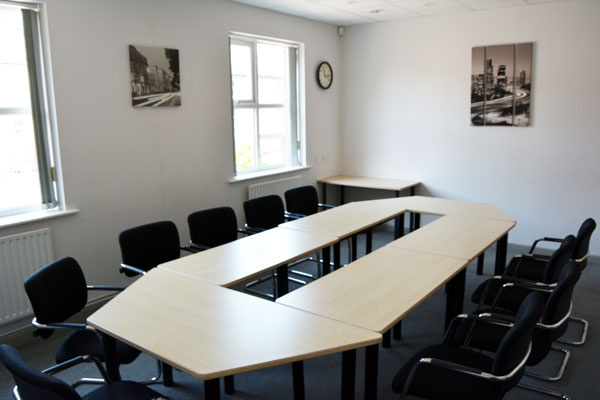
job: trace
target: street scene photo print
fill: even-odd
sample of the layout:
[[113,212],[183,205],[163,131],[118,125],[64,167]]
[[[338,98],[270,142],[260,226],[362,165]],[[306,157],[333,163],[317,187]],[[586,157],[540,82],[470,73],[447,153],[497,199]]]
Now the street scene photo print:
[[514,44],[474,47],[472,51],[471,98],[471,126],[530,126],[530,109],[533,42]]
[[156,47],[137,46],[129,45],[130,71],[132,105],[135,107],[152,107],[181,106],[180,86],[179,63],[179,51],[175,49]]

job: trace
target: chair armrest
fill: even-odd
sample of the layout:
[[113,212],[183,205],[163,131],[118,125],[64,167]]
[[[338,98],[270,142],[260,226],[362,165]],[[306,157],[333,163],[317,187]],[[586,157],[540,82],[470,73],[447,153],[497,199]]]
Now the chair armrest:
[[337,207],[332,205],[322,203],[318,203],[318,205],[319,207],[329,209]]
[[123,273],[126,271],[125,270],[133,272],[140,275],[145,275],[146,273],[146,271],[144,271],[135,267],[125,264],[121,263],[123,264],[120,264],[120,270],[119,272]]
[[246,224],[245,225],[242,232],[241,230],[240,232],[250,234],[254,234],[266,231],[266,229],[251,227]]
[[93,330],[92,328],[83,323],[42,323],[38,322],[36,318],[33,318],[32,323],[36,328],[40,329],[63,330]]
[[180,250],[182,250],[191,253],[196,253],[199,251],[191,246],[180,246]]
[[[451,343],[455,333],[459,325],[465,321],[470,321],[475,324],[480,323],[489,325],[498,326],[505,328],[511,328],[514,324],[512,321],[492,315],[491,313],[483,313],[481,314],[460,314],[454,317],[451,321],[444,338],[444,343]],[[465,335],[465,339],[469,339],[469,335]]]
[[547,237],[541,237],[543,238],[539,238],[534,241],[529,251],[529,254],[533,254],[535,248],[539,242],[548,241],[546,242],[562,243],[563,239],[559,238]]
[[189,248],[193,249],[191,250],[197,250],[194,252],[200,252],[205,250],[210,249],[210,247],[206,245],[200,244],[195,243],[190,240],[190,244]]
[[285,210],[285,215],[286,219],[293,220],[299,219],[304,217],[307,215],[297,213],[293,213],[286,211]]
[[93,290],[112,291],[122,291],[127,287],[117,286],[97,285],[87,285],[87,289],[89,290]]
[[92,355],[84,355],[82,356],[78,356],[59,364],[53,366],[43,370],[41,372],[47,375],[53,375],[57,373],[61,372],[84,362],[94,362],[99,371],[106,383],[110,383],[112,382],[100,360],[96,357]]

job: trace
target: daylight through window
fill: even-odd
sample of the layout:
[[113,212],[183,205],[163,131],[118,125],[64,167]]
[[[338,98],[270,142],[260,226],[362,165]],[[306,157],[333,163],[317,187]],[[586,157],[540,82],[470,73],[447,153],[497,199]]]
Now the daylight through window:
[[237,175],[247,173],[301,165],[300,143],[298,87],[299,79],[299,44],[240,35],[230,35],[230,45],[235,169]]

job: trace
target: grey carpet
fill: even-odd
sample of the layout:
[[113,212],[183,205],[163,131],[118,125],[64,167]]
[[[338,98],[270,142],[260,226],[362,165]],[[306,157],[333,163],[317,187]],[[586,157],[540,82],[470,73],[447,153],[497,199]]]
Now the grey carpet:
[[[600,369],[596,358],[600,352],[600,342],[596,334],[599,326],[598,307],[600,296],[600,266],[591,262],[584,272],[575,292],[574,301],[574,315],[585,317],[591,324],[586,344],[581,347],[567,346],[572,354],[563,379],[555,383],[548,383],[529,378],[523,378],[526,383],[566,393],[573,399],[595,399],[600,397]],[[440,290],[410,314],[403,322],[403,341],[393,341],[391,349],[379,349],[379,399],[396,399],[400,397],[391,391],[391,383],[394,375],[408,357],[418,348],[442,341],[445,304],[444,292]],[[284,365],[235,376],[236,393],[232,396],[221,393],[224,399],[292,399],[292,382],[291,365]],[[306,399],[335,399],[340,397],[341,355],[333,355],[304,361]],[[52,365],[54,352],[62,336],[56,334],[48,340],[36,339],[19,348],[26,359],[35,367],[41,369]],[[185,400],[203,398],[203,383],[179,371],[174,371],[175,386],[167,388],[161,385],[153,385],[154,389],[171,398]],[[477,285],[492,274],[495,252],[493,248],[486,251],[484,276],[476,276],[474,263],[468,266],[465,296],[465,313],[475,308],[468,299]],[[156,372],[155,360],[142,354],[133,364],[121,367],[123,378],[133,380],[147,379]],[[99,376],[93,367],[86,365],[57,375],[70,382],[81,376]],[[364,367],[364,350],[358,350],[356,398],[363,398]],[[10,399],[13,382],[4,368],[0,366],[0,399]],[[549,397],[516,388],[505,397],[511,399],[543,399]],[[552,373],[559,361],[552,355],[534,370]],[[384,245],[391,240],[390,232],[378,231],[374,235],[374,248]],[[577,336],[579,327],[572,323],[566,336]],[[364,252],[364,235],[359,235],[359,254]],[[92,390],[94,386],[85,386],[78,389],[80,393]],[[314,264],[307,262],[303,269],[314,269]],[[515,253],[509,245],[509,258]],[[266,281],[265,290],[270,287]]]

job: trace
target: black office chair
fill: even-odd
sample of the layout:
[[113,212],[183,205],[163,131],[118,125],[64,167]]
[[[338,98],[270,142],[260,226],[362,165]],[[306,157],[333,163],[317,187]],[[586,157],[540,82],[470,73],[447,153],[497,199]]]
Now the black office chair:
[[242,230],[238,229],[236,216],[234,210],[230,207],[219,207],[198,211],[191,214],[187,218],[190,236],[190,246],[194,249],[201,251],[237,240],[238,232],[245,232]]
[[[507,281],[502,287],[491,307],[479,307],[476,314],[487,314],[499,318],[507,317],[511,318],[515,316],[514,300],[521,299],[533,292],[541,292],[545,298],[545,304],[543,313],[532,334],[532,350],[527,362],[528,367],[538,365],[548,355],[551,350],[560,352],[564,355],[556,376],[547,376],[529,371],[524,374],[548,381],[557,381],[562,377],[571,353],[565,349],[554,346],[553,342],[558,339],[566,332],[572,308],[572,296],[574,288],[581,275],[580,267],[574,263],[569,263],[561,272],[556,286],[549,285],[539,282],[533,284],[529,283]],[[486,345],[496,333],[484,329],[472,334],[470,343],[479,348],[485,349]],[[528,385],[518,385],[525,388],[561,398],[568,399],[564,394]],[[498,277],[497,280],[505,281],[505,279]]]
[[180,246],[180,240],[177,228],[173,222],[169,221],[161,221],[130,228],[120,233],[118,238],[122,257],[121,272],[130,277],[145,273],[160,264],[176,259],[180,257],[180,250],[188,250]]
[[[589,254],[589,244],[592,234],[596,227],[596,223],[592,218],[588,218],[583,222],[578,231],[576,238],[576,242],[571,255],[571,262],[577,263],[583,271],[587,265],[587,261]],[[582,325],[582,333],[580,338],[574,341],[572,340],[563,339],[557,340],[561,343],[580,346],[585,343],[589,326],[589,322],[583,318],[570,315],[569,320]],[[535,249],[538,243],[546,241],[549,242],[562,243],[563,239],[550,237],[544,237],[534,241],[529,251],[530,255],[536,258],[543,260],[548,258],[548,255],[535,254]]]
[[[413,355],[397,373],[392,384],[393,392],[402,393],[401,399],[406,398],[409,394],[428,399],[438,399],[442,400],[457,399],[490,400],[503,398],[505,393],[514,387],[522,377],[527,359],[531,351],[531,336],[535,325],[541,315],[543,307],[543,299],[540,293],[531,293],[522,303],[513,322],[484,316],[460,314],[453,320],[448,330],[443,344],[426,347]],[[488,355],[475,348],[470,347],[469,342],[461,343],[453,336],[457,330],[462,331],[463,323],[470,327],[483,324],[496,326],[505,332],[496,347],[497,351],[492,355]]]
[[[73,388],[63,381],[50,375],[69,368],[87,360],[82,356],[76,358],[48,369],[41,372],[32,368],[22,357],[16,349],[3,343],[0,347],[0,360],[12,375],[16,385],[13,391],[13,398],[23,400],[114,400],[118,399],[137,400],[168,400],[159,393],[143,385],[128,381],[121,381],[107,384],[83,396],[79,395]],[[96,364],[102,375],[106,377],[106,373],[97,359]]]
[[[243,203],[246,220],[245,228],[248,233],[259,233],[276,227],[286,221],[284,210],[283,202],[278,195],[268,195],[247,200]],[[270,298],[275,298],[276,291],[275,278],[277,273],[273,270],[269,276],[256,279],[249,282],[245,285],[246,290],[253,293]],[[251,288],[271,278],[273,282],[272,293],[263,292]],[[308,282],[289,276],[287,280],[303,285]],[[291,273],[297,273],[293,269]]]
[[[570,256],[575,245],[575,239],[572,235],[568,235],[563,240],[559,248],[555,250],[547,260],[541,261],[533,256],[527,255],[517,255],[511,259],[502,277],[510,277],[516,280],[520,280],[536,282],[542,282],[548,284],[556,283],[560,272],[569,261]],[[471,300],[475,303],[480,304],[490,304],[498,292],[497,280],[492,278],[479,285],[471,296]],[[493,283],[488,285],[489,281]]]
[[[65,323],[65,321],[82,310],[86,305],[88,297],[88,290],[122,290],[122,287],[102,286],[88,286],[80,266],[76,260],[71,257],[65,257],[47,265],[27,278],[24,283],[25,290],[32,306],[35,317],[31,323],[38,328],[37,334],[44,338],[50,337],[55,330],[69,330],[73,332],[60,344],[55,357],[58,364],[66,362],[80,356],[86,356],[90,355],[102,361],[105,359],[102,343],[96,331],[90,328],[84,323]],[[132,347],[117,341],[116,352],[116,360],[117,365],[130,363],[141,353]],[[98,379],[84,378],[73,384],[77,386],[84,383],[98,384],[105,382]]]
[[[151,269],[159,265],[179,258],[182,250],[193,252],[189,248],[181,247],[177,228],[173,222],[169,221],[161,221],[135,227],[122,231],[119,235],[118,239],[122,257],[122,261],[120,271],[124,273],[128,276],[142,275]],[[163,384],[166,386],[172,386],[172,367],[157,360],[159,373],[151,381],[155,381],[159,379],[162,371],[163,377]]]

